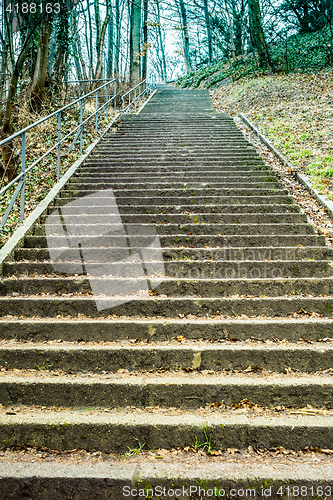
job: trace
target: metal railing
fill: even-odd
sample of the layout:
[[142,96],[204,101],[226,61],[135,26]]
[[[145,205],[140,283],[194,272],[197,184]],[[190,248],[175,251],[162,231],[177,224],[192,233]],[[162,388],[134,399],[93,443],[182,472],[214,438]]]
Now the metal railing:
[[[30,171],[56,149],[57,152],[57,181],[59,181],[61,172],[61,144],[74,134],[74,138],[68,149],[67,154],[69,154],[78,140],[80,141],[80,151],[82,154],[83,132],[83,127],[89,120],[95,117],[95,130],[98,131],[98,121],[102,113],[106,112],[106,119],[108,119],[109,106],[109,102],[114,101],[114,107],[116,110],[116,80],[112,79],[103,85],[65,106],[5,139],[0,142],[0,149],[6,144],[10,143],[16,138],[21,137],[22,148],[21,149],[21,172],[8,184],[0,190],[0,196],[4,194],[9,188],[18,183],[17,187],[13,195],[6,211],[0,223],[0,227],[3,228],[14,205],[16,200],[21,192],[20,221],[24,221],[25,203],[25,194],[26,174]],[[26,148],[27,150],[26,136],[27,132],[53,117],[57,117],[57,141],[48,151],[26,168]],[[77,104],[80,104],[80,120],[78,125],[61,139],[62,113]],[[84,101],[95,97],[95,111],[83,120],[83,109]],[[105,103],[99,107],[99,97],[105,98]],[[113,83],[113,95],[110,95],[109,88]],[[105,95],[98,94],[105,88]]]
[[[134,106],[134,112],[136,112],[137,108],[140,103],[142,98],[148,97],[148,94],[156,88],[156,84],[152,81],[149,83],[148,77],[146,79],[137,84],[137,85],[124,94],[121,98],[122,102],[122,113],[127,114],[132,112],[132,106]],[[129,101],[126,107],[125,100]],[[134,100],[133,97],[133,92],[134,94]]]
[[[111,80],[107,79],[85,79],[87,80],[81,79],[83,80],[65,80],[61,83],[63,84],[66,96],[62,100],[71,99],[67,95],[70,90],[74,91],[74,94],[79,94],[76,96],[80,96],[87,93],[88,92],[93,90],[93,87],[97,82],[107,82]],[[81,90],[78,92],[76,91]]]

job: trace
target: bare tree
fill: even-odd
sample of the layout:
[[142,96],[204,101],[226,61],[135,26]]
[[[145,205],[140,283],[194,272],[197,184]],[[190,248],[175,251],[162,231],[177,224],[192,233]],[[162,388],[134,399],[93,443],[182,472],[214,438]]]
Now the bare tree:
[[136,85],[140,80],[140,35],[141,13],[141,0],[134,0],[131,4],[130,31],[130,80],[133,85]]
[[180,10],[181,24],[182,35],[183,37],[184,55],[187,72],[188,73],[190,73],[192,68],[191,67],[190,49],[188,25],[187,16],[185,5],[183,0],[178,0],[179,10]]
[[208,0],[203,0],[204,10],[205,20],[207,35],[208,55],[208,59],[209,63],[212,63],[213,57],[212,38],[211,33],[210,20],[208,6]]
[[259,61],[259,66],[262,68],[268,68],[274,70],[273,64],[270,56],[265,38],[262,22],[260,8],[259,4],[259,0],[248,0],[249,21],[250,33],[251,42],[253,47],[256,51],[258,55]]

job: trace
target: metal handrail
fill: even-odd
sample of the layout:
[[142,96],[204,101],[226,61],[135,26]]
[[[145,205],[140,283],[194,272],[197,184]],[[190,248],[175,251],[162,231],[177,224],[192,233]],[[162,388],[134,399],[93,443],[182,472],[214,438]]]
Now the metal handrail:
[[[148,77],[134,87],[124,94],[123,94],[121,98],[122,102],[122,113],[125,114],[131,113],[133,103],[134,105],[134,112],[138,111],[137,110],[137,104],[139,103],[143,95],[147,97],[150,92],[156,88],[156,84],[152,81],[149,83]],[[125,98],[128,94],[129,103],[125,108]],[[134,90],[134,98],[135,99],[131,100],[131,94]],[[141,89],[141,84],[142,86],[142,92]],[[137,91],[138,88],[138,93]]]
[[79,83],[88,82],[105,81],[110,81],[107,79],[96,79],[88,80],[90,79],[85,80],[81,79],[83,80],[71,80],[63,81],[62,83],[66,84],[69,83]]
[[96,82],[106,82],[110,81],[109,79],[105,78],[102,79],[92,79],[70,80],[64,80],[62,81],[62,85],[63,85],[66,93],[65,97],[56,98],[56,99],[64,102],[67,100],[73,99],[74,97],[75,96],[69,97],[67,95],[68,90],[74,89],[76,95],[77,91],[77,87],[79,87],[81,96],[86,93],[92,90],[95,83]]
[[[0,148],[5,144],[11,142],[16,138],[21,136],[22,143],[21,162],[21,173],[2,189],[0,191],[0,196],[18,181],[18,184],[0,224],[1,229],[4,226],[18,196],[21,191],[21,206],[20,221],[22,222],[24,218],[25,204],[25,184],[26,174],[54,150],[57,149],[57,182],[60,178],[60,162],[61,144],[76,132],[75,136],[68,150],[68,155],[80,136],[80,151],[82,154],[82,139],[83,127],[85,123],[95,116],[95,130],[98,131],[98,119],[106,109],[106,119],[108,119],[109,102],[114,100],[114,109],[116,109],[116,79],[112,79],[103,85],[54,112],[31,125],[17,132],[0,142]],[[58,116],[58,141],[41,157],[26,169],[26,133],[35,127],[55,116]],[[63,111],[80,103],[80,124],[65,136],[61,139],[61,120]],[[95,93],[95,111],[87,118],[83,121],[83,101],[88,98],[93,96]],[[99,91],[106,88],[104,97],[106,101],[102,106],[98,107]],[[113,84],[113,95],[109,96],[109,85]]]

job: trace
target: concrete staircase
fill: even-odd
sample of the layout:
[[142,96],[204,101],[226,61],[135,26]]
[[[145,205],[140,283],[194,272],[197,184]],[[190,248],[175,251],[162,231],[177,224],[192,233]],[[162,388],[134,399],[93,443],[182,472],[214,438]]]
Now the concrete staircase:
[[76,173],[26,238],[24,247],[15,249],[15,259],[4,264],[4,276],[0,283],[0,337],[1,393],[0,446],[26,445],[60,450],[81,449],[121,453],[145,443],[144,449],[187,447],[209,440],[212,449],[285,447],[299,450],[309,446],[333,449],[333,421],[329,411],[317,412],[320,408],[333,409],[332,343],[322,341],[333,336],[332,249],[326,246],[324,237],[317,235],[267,164],[263,161],[226,114],[216,114],[206,90],[182,90],[163,86],[139,115],[124,116]]

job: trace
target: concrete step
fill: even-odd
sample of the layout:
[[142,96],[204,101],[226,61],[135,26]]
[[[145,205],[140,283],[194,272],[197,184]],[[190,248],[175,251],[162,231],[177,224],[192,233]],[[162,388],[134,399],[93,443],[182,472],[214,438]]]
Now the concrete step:
[[[230,448],[205,455],[202,451],[205,442],[205,437],[198,450],[192,448],[167,450],[163,449],[148,450],[144,445],[144,450],[134,456],[139,447],[138,442],[124,455],[74,451],[70,453],[47,450],[41,451],[35,448],[20,451],[8,450],[6,456],[2,458],[2,473],[1,486],[5,500],[14,500],[29,495],[36,500],[43,499],[43,492],[47,490],[49,498],[57,498],[60,487],[63,498],[70,498],[74,491],[90,500],[127,498],[133,500],[140,496],[171,494],[183,498],[196,498],[213,495],[227,498],[245,496],[270,496],[275,499],[282,494],[302,492],[304,497],[325,492],[328,496],[332,488],[333,467],[329,450],[322,452],[307,447],[299,452],[274,447],[269,450],[258,449],[242,450]],[[312,461],[318,462],[314,468]]]
[[203,176],[212,174],[232,176],[237,175],[238,171],[242,175],[272,175],[272,171],[266,166],[258,161],[254,164],[240,166],[238,165],[202,166],[187,166],[186,170],[183,166],[171,165],[166,167],[162,166],[156,166],[136,165],[125,166],[121,165],[117,166],[112,166],[109,159],[97,165],[95,163],[86,161],[80,169],[78,173],[84,173],[86,172],[94,174],[113,173],[116,175],[132,175],[132,174],[136,175],[145,173],[152,174],[159,174],[186,175],[191,176],[194,174]]
[[223,134],[210,134],[205,138],[199,136],[194,144],[191,136],[188,137],[176,138],[164,133],[159,137],[152,136],[148,144],[143,145],[143,142],[129,131],[129,135],[119,137],[119,135],[112,136],[103,142],[100,142],[100,148],[94,153],[92,157],[97,157],[107,152],[126,152],[130,149],[131,150],[139,151],[143,154],[149,151],[155,151],[182,152],[185,150],[195,151],[205,153],[208,145],[210,151],[226,151],[234,150],[239,151],[239,149],[255,152],[257,150],[245,140],[242,135],[236,134],[231,134],[227,132]]
[[[243,197],[266,196],[270,195],[275,196],[288,196],[288,191],[281,188],[271,189],[266,186],[262,188],[258,187],[241,188],[237,189],[231,188],[196,188],[195,190],[185,189],[177,189],[163,188],[162,190],[156,189],[128,189],[114,189],[112,195],[116,196],[118,202],[118,197],[124,198],[128,197],[135,198],[135,197],[140,198],[140,192],[142,198],[149,197],[154,198],[158,196],[174,198],[179,197],[191,197],[196,196],[199,200],[205,197],[212,197],[216,196],[221,197],[225,197],[229,196],[231,198],[236,196]],[[97,189],[92,186],[87,185],[83,187],[79,185],[72,184],[68,184],[63,192],[62,191],[64,197],[68,196],[71,197],[75,196],[80,197],[95,193]],[[105,191],[108,191],[108,186],[104,186]],[[110,191],[106,195],[110,196]]]
[[154,280],[159,273],[163,273],[163,276],[179,279],[183,278],[194,279],[228,279],[237,278],[242,279],[296,277],[325,277],[333,275],[333,261],[301,261],[297,260],[285,261],[195,261],[182,260],[167,262],[157,259],[160,250],[156,250],[151,256],[157,260],[151,261],[143,261],[141,255],[137,252],[137,263],[130,260],[135,253],[123,252],[122,260],[118,260],[114,252],[105,250],[98,253],[94,250],[84,249],[82,251],[84,266],[79,250],[75,253],[66,250],[62,252],[56,251],[57,259],[52,262],[33,262],[29,261],[4,263],[3,271],[5,276],[16,275],[45,275],[54,273],[67,275],[84,274],[91,277],[109,276],[120,279],[119,283],[115,280],[115,289],[123,290],[123,282],[121,278],[142,278],[143,274],[148,278]]
[[333,408],[333,381],[331,376],[302,374],[292,375],[277,374],[257,375],[224,374],[184,373],[180,370],[171,373],[157,374],[146,372],[96,374],[76,374],[50,373],[46,370],[38,370],[36,366],[34,370],[28,371],[16,370],[2,375],[0,381],[0,395],[3,406],[23,405],[30,406],[43,406],[63,408],[101,408],[116,409],[130,407],[143,408],[152,407],[186,409],[199,409],[211,404],[223,404],[229,408],[246,399],[261,407],[285,406],[290,407],[304,407],[308,404],[316,408]]
[[[170,183],[163,181],[165,182],[153,182],[149,183],[149,187],[154,190],[165,189],[179,190],[180,189],[188,191],[195,189],[207,189],[216,190],[236,188],[241,189],[253,188],[274,189],[283,189],[283,185],[279,182],[267,182],[255,181],[251,182],[247,181],[221,182],[194,182],[190,183],[178,182]],[[117,182],[115,179],[111,180],[96,179],[93,181],[89,181],[89,179],[76,177],[66,184],[67,189],[81,189],[95,190],[112,188],[116,192],[120,190],[125,191],[131,189],[135,190],[142,189],[144,192],[147,188],[147,182],[133,182],[127,183]]]
[[[271,279],[267,278],[247,279],[238,278],[230,279],[189,279],[185,277],[178,279],[164,277],[162,282],[154,289],[154,294],[165,295],[172,297],[182,297],[186,296],[203,297],[264,296],[268,297],[312,295],[317,296],[333,296],[333,280],[329,278],[289,278]],[[66,277],[42,276],[31,277],[25,276],[20,278],[14,277],[4,278],[0,283],[0,292],[2,296],[9,295],[13,296],[26,295],[38,295],[42,290],[44,294],[59,295],[83,295],[91,295],[92,291],[89,279],[85,276]],[[136,285],[141,290],[147,289],[147,279],[123,278],[124,288],[128,287],[134,289]],[[98,287],[112,290],[119,279],[113,278],[94,278],[94,282]]]
[[[126,230],[129,236],[136,236],[137,234],[146,235],[180,235],[184,234],[201,235],[267,235],[289,235],[287,234],[301,235],[314,234],[314,230],[313,226],[307,223],[282,223],[264,224],[266,223],[240,224],[201,223],[176,224],[161,223],[155,224],[140,224],[139,229],[136,224],[126,224]],[[99,222],[97,214],[85,224],[83,223],[72,224],[72,221],[66,222],[66,230],[63,224],[52,224],[58,220],[58,214],[48,216],[52,219],[47,221],[47,232],[48,236],[60,236],[65,234],[70,238],[77,235],[86,236],[92,236],[109,235],[111,242],[113,234],[125,237],[124,226],[122,222],[115,223]],[[46,230],[45,225],[36,225],[34,235],[46,235]]]
[[[7,370],[3,375],[8,377],[9,383],[14,378],[25,376],[22,370],[32,370],[26,382],[31,384],[31,377],[40,377],[40,383],[46,383],[42,376],[50,372],[50,376],[54,378],[54,372],[59,370],[62,377],[67,372],[82,375],[89,373],[103,374],[116,373],[120,370],[125,375],[119,375],[121,381],[122,376],[128,377],[132,371],[144,377],[147,371],[156,374],[164,372],[168,381],[172,371],[180,371],[179,375],[190,373],[199,380],[199,386],[203,383],[199,376],[201,372],[213,371],[218,373],[210,378],[218,383],[234,384],[235,390],[241,383],[237,375],[242,370],[248,370],[240,376],[247,375],[245,386],[254,380],[254,385],[263,382],[263,391],[272,376],[267,371],[281,373],[295,370],[297,374],[319,372],[316,377],[309,378],[309,385],[318,384],[323,378],[325,386],[330,386],[333,382],[328,376],[320,375],[322,371],[331,370],[333,358],[333,342],[320,342],[308,344],[301,342],[296,344],[290,343],[272,342],[264,343],[256,341],[246,342],[225,341],[221,343],[184,341],[178,343],[176,339],[170,342],[140,343],[131,344],[129,340],[120,343],[112,342],[97,345],[92,342],[82,344],[69,342],[55,343],[8,341],[0,343],[0,365]],[[289,376],[276,380],[277,385],[283,385],[282,392],[287,385],[290,392],[295,378]],[[300,392],[305,390],[303,377],[299,377],[293,389],[300,387]],[[178,379],[178,384],[193,384],[193,379],[183,376]],[[225,380],[222,375],[226,376],[236,369],[236,375]],[[250,379],[252,373],[262,375],[263,381],[259,378]],[[108,380],[113,384],[118,382],[117,378]],[[245,397],[254,401],[253,396],[249,394]],[[69,383],[65,378],[62,383]],[[150,377],[146,381],[151,384]],[[329,393],[325,397],[332,397]],[[249,366],[249,360],[253,366]]]
[[333,317],[333,297],[298,297],[222,298],[181,297],[176,298],[170,297],[151,296],[147,291],[130,295],[106,295],[104,290],[102,295],[75,297],[44,296],[14,297],[0,297],[0,315],[5,316],[13,316],[51,318],[58,316],[63,317],[82,315],[86,317],[96,318],[111,315],[117,315],[129,317],[134,316],[140,316],[144,318],[150,318],[156,316],[168,319],[178,317],[184,313],[199,318],[211,318],[222,319],[223,315],[236,318],[240,316],[253,317],[257,316],[270,317],[286,317],[290,315],[300,315],[311,316],[311,314]]
[[[243,247],[267,247],[314,246],[325,246],[325,237],[317,235],[272,235],[268,236],[264,235],[236,235],[226,236],[196,235],[184,234],[182,235],[159,235],[159,242],[162,248],[175,248],[216,247],[228,248]],[[110,236],[86,236],[84,241],[86,246],[90,248],[95,247],[99,248],[105,245],[109,248],[111,241]],[[25,246],[28,248],[47,248],[48,245],[46,236],[28,235],[25,238]],[[137,238],[133,236],[131,239],[131,243],[134,247],[145,246],[152,243],[151,236],[147,237],[141,236]],[[63,246],[63,236],[52,236],[52,246],[56,248]],[[123,246],[124,236],[112,236],[113,246]],[[76,248],[82,240],[82,236],[71,236],[70,241]]]
[[185,154],[183,158],[178,156],[166,158],[157,158],[154,156],[148,158],[144,158],[133,155],[133,157],[115,159],[113,160],[109,155],[108,159],[100,157],[93,160],[95,167],[102,165],[110,165],[114,166],[123,165],[136,167],[137,171],[138,166],[157,166],[161,168],[163,167],[186,166],[191,166],[195,167],[198,166],[202,168],[206,166],[208,167],[215,166],[219,167],[226,166],[230,166],[234,167],[241,166],[259,166],[263,163],[253,155],[238,155],[233,154],[232,156],[226,155],[225,157],[217,158],[215,156],[211,158],[206,158],[200,159],[197,155],[193,155],[193,158],[189,158]]
[[[181,214],[183,213],[153,214],[121,214],[121,220],[118,214],[114,213],[116,207],[99,207],[99,214],[95,211],[91,212],[91,206],[85,206],[74,207],[67,206],[61,210],[61,214],[73,225],[81,223],[86,220],[87,224],[100,222],[102,225],[106,223],[112,224],[119,223],[120,219],[122,224],[173,224],[177,223],[182,225],[187,223],[204,224],[220,223],[229,224],[257,224],[261,223],[268,224],[298,224],[307,222],[307,218],[305,214],[297,213],[275,213],[275,214],[263,212],[259,213],[235,213],[231,214],[221,213],[195,213]],[[52,219],[48,219],[46,215],[41,217],[39,223],[44,224],[47,218],[49,223]]]
[[[294,342],[303,341],[306,348],[307,342],[322,341],[324,347],[333,337],[333,323],[332,318],[322,317],[313,317],[302,313],[296,318],[257,318],[209,319],[199,318],[191,319],[187,316],[183,318],[142,318],[133,316],[125,318],[114,316],[107,319],[99,318],[94,319],[67,317],[23,318],[17,319],[13,316],[0,320],[0,332],[3,339],[21,340],[38,342],[42,341],[73,342],[106,342],[127,340],[140,341],[171,341],[178,338],[182,340],[209,341],[220,341],[230,340],[234,342],[252,339],[265,341],[269,340]],[[253,364],[250,358],[248,364]]]
[[[197,261],[258,261],[262,260],[267,261],[306,260],[331,260],[333,257],[333,249],[328,247],[284,247],[279,249],[275,248],[265,247],[253,248],[249,247],[237,248],[192,248],[175,250],[174,248],[164,248],[160,250],[158,247],[150,247],[152,250],[152,257],[158,249],[164,261],[182,261],[186,260]],[[55,248],[20,248],[14,251],[14,260],[28,260],[32,261],[49,260]],[[120,247],[111,247],[97,248],[84,246],[84,250],[97,261],[104,261],[105,251],[114,260],[122,260],[124,255],[128,255],[128,246]],[[79,252],[78,248],[70,247],[63,250],[68,258],[81,261],[82,257]],[[139,251],[140,247],[136,248],[132,248],[132,252]]]
[[277,182],[275,175],[257,175],[244,172],[240,175],[229,176],[216,174],[207,176],[204,172],[198,175],[194,174],[188,175],[184,172],[177,175],[173,174],[166,174],[162,172],[157,175],[127,174],[119,175],[111,173],[99,173],[98,177],[88,173],[80,172],[71,178],[70,177],[69,182],[78,182],[82,181],[83,183],[92,182],[107,182],[112,181],[113,183],[126,184],[130,183],[133,184],[143,184],[152,183],[176,185],[181,184],[183,188],[185,181],[189,189],[196,185],[196,187],[204,183],[220,183],[225,184],[226,182],[231,183],[256,183]]
[[[298,205],[274,204],[242,205],[236,204],[220,205],[216,204],[200,205],[193,204],[185,205],[172,205],[153,204],[141,205],[122,206],[108,205],[106,201],[102,206],[108,214],[116,213],[123,215],[137,215],[176,214],[190,216],[198,214],[223,214],[227,215],[236,214],[293,214],[300,213],[300,209]],[[75,199],[75,206],[67,204],[66,209],[66,213],[78,212],[79,213],[85,213],[89,210],[89,214],[99,214],[101,211],[101,204],[98,204],[98,198],[89,199],[89,204],[84,200]],[[47,208],[47,214],[53,213],[55,206],[64,206],[64,199],[58,198]]]
[[328,415],[304,415],[285,412],[283,416],[278,412],[267,412],[262,415],[246,414],[238,414],[234,411],[223,411],[205,410],[200,413],[195,410],[170,413],[159,411],[142,411],[138,413],[131,410],[106,413],[102,411],[76,410],[47,411],[39,408],[28,408],[13,416],[7,414],[2,410],[0,414],[0,446],[16,446],[24,442],[26,446],[48,447],[54,450],[71,450],[75,449],[96,450],[108,453],[112,452],[123,453],[138,446],[138,442],[145,443],[146,449],[170,449],[195,445],[195,435],[199,444],[210,440],[212,449],[224,449],[228,448],[243,449],[253,445],[258,448],[267,449],[279,446],[290,449],[299,450],[309,446],[327,448],[331,445],[333,436],[332,417]]
[[[147,149],[144,156],[149,161],[152,159],[166,159],[170,160],[185,157],[190,161],[197,158],[201,160],[219,159],[222,160],[225,158],[244,158],[248,159],[257,158],[257,154],[255,149],[241,147],[237,148],[233,147],[218,150],[214,149],[204,152],[204,148],[200,151],[184,147],[168,151],[164,148],[158,147]],[[99,159],[109,158],[112,154],[112,159],[113,161],[137,159],[138,157],[142,155],[142,151],[133,148],[128,146],[124,151],[119,151],[114,148],[105,149],[100,151],[99,154],[91,159]]]
[[[267,190],[265,195],[263,190],[257,190],[258,192],[254,195],[249,195],[245,192],[232,196],[225,196],[218,194],[214,195],[189,195],[185,196],[181,192],[179,196],[155,195],[157,196],[131,196],[132,192],[127,196],[122,196],[118,195],[116,199],[117,205],[153,205],[175,205],[179,206],[184,205],[210,205],[214,204],[218,205],[227,204],[235,205],[248,204],[262,205],[273,204],[293,204],[292,197],[286,194],[279,194],[279,191],[273,191]],[[62,204],[66,204],[70,202],[89,195],[96,194],[96,201],[93,197],[89,198],[89,203],[103,205],[105,202],[102,195],[98,196],[95,191],[87,191],[72,190],[70,191],[63,191],[56,199],[56,205],[59,199]],[[82,201],[83,205],[87,201]],[[108,189],[108,195],[110,196]]]

